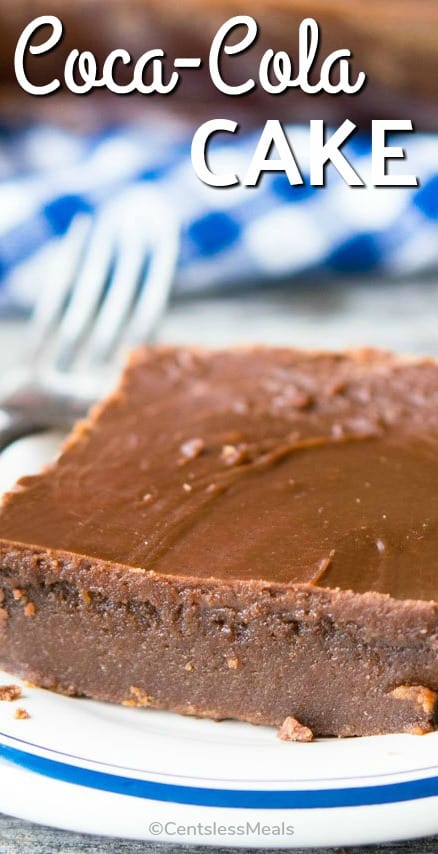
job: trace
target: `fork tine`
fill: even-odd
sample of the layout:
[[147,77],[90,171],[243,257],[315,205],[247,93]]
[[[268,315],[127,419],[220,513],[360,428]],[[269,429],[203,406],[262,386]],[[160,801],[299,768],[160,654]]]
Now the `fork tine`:
[[[27,364],[35,368],[19,369],[2,388],[0,399],[3,405],[32,418],[26,421],[26,429],[76,418],[111,380],[111,365],[108,357],[126,340],[131,344],[151,337],[168,300],[178,255],[179,233],[176,222],[160,195],[148,188],[137,187],[108,204],[96,220],[85,214],[75,219],[55,256],[56,263],[38,299],[30,327]],[[94,362],[99,361],[100,371],[87,370]],[[38,413],[38,422],[34,421],[35,409]]]
[[90,334],[88,349],[88,359],[91,364],[102,363],[108,360],[114,352],[117,346],[119,338],[130,314],[135,298],[141,283],[144,260],[144,247],[139,240],[131,240],[125,235],[121,241],[112,278],[105,298]]
[[85,335],[89,328],[97,312],[109,277],[113,256],[113,244],[111,232],[105,215],[101,215],[96,222],[92,230],[88,247],[86,249],[84,259],[72,292],[72,296],[59,327],[54,358],[55,363],[59,370],[64,371],[69,369],[77,356]]
[[127,329],[126,337],[129,344],[137,343],[141,340],[150,340],[167,303],[174,277],[179,241],[176,227],[170,227],[155,245],[153,239],[149,239],[150,246],[145,245],[144,235],[125,234],[125,240],[122,244],[112,283],[91,337],[90,346],[90,361],[104,362],[112,355],[122,336],[123,330]]
[[27,364],[34,364],[40,358],[50,339],[50,335],[62,315],[66,301],[73,285],[75,273],[91,222],[91,218],[84,214],[79,214],[73,221],[66,235],[59,240],[55,250],[55,254],[49,274],[38,297],[30,323],[29,338],[25,354],[25,360]]
[[146,274],[134,312],[126,331],[126,342],[130,347],[144,341],[149,341],[153,339],[156,329],[168,302],[174,279],[179,250],[179,230],[175,222],[171,221],[151,251],[149,264],[146,270]]

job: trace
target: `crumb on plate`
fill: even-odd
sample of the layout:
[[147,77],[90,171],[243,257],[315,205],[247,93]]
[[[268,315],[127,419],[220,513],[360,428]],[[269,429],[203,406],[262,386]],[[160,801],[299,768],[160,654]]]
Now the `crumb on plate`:
[[0,685],[0,701],[6,701],[10,702],[19,699],[22,695],[22,691],[19,685],[13,684],[7,685]]
[[22,720],[29,719],[30,715],[27,711],[27,710],[21,707],[19,707],[15,709],[14,718],[18,720]]
[[278,730],[278,736],[282,741],[305,742],[309,742],[313,740],[313,734],[311,729],[305,726],[293,717],[287,716]]

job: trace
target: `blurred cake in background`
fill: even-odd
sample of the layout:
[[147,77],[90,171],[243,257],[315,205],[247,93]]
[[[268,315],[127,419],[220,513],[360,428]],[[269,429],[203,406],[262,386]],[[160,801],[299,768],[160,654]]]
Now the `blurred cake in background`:
[[[274,98],[260,89],[244,97],[234,98],[217,93],[210,82],[207,68],[186,71],[177,92],[169,98],[138,96],[117,97],[116,102],[120,116],[150,112],[152,106],[190,118],[214,117],[215,112],[235,118],[245,117],[251,122],[275,117],[292,123],[316,117],[337,123],[347,117],[362,125],[374,118],[409,118],[415,121],[417,130],[438,130],[438,4],[432,0],[312,0],[196,0],[34,0],[0,0],[0,115],[20,119],[47,113],[65,123],[103,122],[114,117],[114,96],[98,92],[79,98],[61,92],[47,98],[33,97],[22,93],[14,76],[13,59],[16,43],[24,27],[37,16],[53,14],[61,18],[65,27],[64,42],[49,55],[29,58],[27,69],[32,82],[40,84],[62,74],[66,56],[72,48],[92,50],[101,61],[113,48],[125,48],[136,58],[150,48],[163,48],[168,56],[207,56],[211,41],[219,26],[235,14],[250,14],[257,20],[260,30],[260,40],[243,56],[226,58],[222,67],[229,82],[239,82],[257,73],[258,59],[266,48],[285,49],[297,60],[297,34],[300,21],[311,14],[320,23],[322,35],[320,60],[337,48],[350,48],[354,56],[354,69],[367,72],[368,82],[362,93],[353,96],[309,97],[295,89]],[[120,83],[129,78],[129,70],[120,68]]]

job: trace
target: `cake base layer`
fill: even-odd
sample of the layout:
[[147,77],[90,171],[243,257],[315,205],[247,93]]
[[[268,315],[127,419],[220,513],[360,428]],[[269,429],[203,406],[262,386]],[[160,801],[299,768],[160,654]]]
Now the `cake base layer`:
[[377,593],[359,594],[300,585],[293,588],[260,582],[201,583],[122,567],[60,554],[52,555],[18,546],[1,549],[0,558],[3,596],[0,626],[0,663],[3,668],[51,690],[129,705],[168,709],[185,714],[279,726],[290,716],[311,730],[315,736],[353,736],[395,732],[424,733],[434,729],[438,684],[438,663],[433,633],[436,617],[434,604],[395,600]]

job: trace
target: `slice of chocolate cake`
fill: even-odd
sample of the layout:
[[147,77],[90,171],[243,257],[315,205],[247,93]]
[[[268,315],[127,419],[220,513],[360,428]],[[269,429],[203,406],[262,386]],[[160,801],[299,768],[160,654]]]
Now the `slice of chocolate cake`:
[[0,663],[6,670],[58,691],[126,704],[171,709],[182,713],[278,725],[293,720],[282,732],[311,730],[314,735],[360,735],[398,731],[422,733],[433,729],[438,683],[438,364],[430,360],[406,360],[373,351],[338,354],[309,354],[293,350],[255,348],[213,352],[159,347],[139,350],[132,357],[118,390],[74,430],[58,462],[38,476],[23,479],[4,501],[0,516]]

